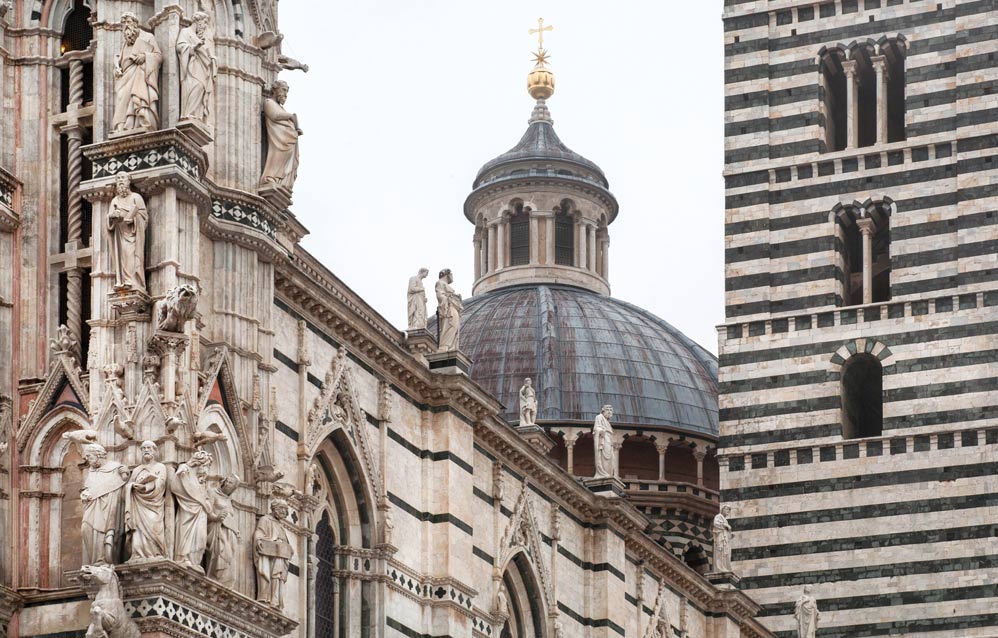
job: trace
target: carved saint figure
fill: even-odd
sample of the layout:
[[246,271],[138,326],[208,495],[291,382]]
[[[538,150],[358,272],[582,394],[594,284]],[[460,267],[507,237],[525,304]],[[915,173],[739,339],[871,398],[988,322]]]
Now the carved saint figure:
[[265,117],[268,141],[266,162],[260,180],[261,186],[271,185],[284,187],[291,191],[296,179],[299,160],[298,149],[298,137],[303,134],[298,124],[297,115],[287,112],[284,107],[288,92],[288,84],[279,80],[272,85],[272,97],[264,99],[263,112]]
[[425,268],[420,268],[416,276],[411,277],[408,282],[407,299],[408,323],[408,330],[422,330],[426,328],[427,322],[427,302],[425,290],[422,282],[428,275],[429,271]]
[[519,426],[534,425],[537,411],[536,393],[532,385],[532,380],[529,378],[525,378],[522,386],[519,391],[520,420]]
[[217,76],[217,64],[214,46],[214,35],[210,27],[208,14],[202,11],[198,11],[193,14],[191,25],[180,31],[176,44],[176,48],[180,63],[181,97],[181,119],[188,119],[208,123],[211,111],[211,104]]
[[283,608],[283,588],[288,576],[288,566],[293,554],[293,549],[282,523],[288,517],[288,504],[282,499],[276,499],[271,502],[269,514],[261,518],[257,525],[254,535],[254,562],[257,572],[257,600],[268,604],[279,609]]
[[452,288],[453,276],[450,269],[445,269],[439,272],[439,278],[435,286],[435,291],[438,304],[437,312],[438,318],[438,352],[455,351],[459,349],[459,339],[461,315],[463,308],[461,296]]
[[82,524],[83,565],[107,563],[114,564],[114,548],[120,523],[121,490],[129,478],[129,471],[123,464],[107,460],[107,450],[98,443],[88,443],[83,446],[83,454],[88,470],[80,496],[83,507]]
[[732,528],[726,517],[731,513],[731,507],[725,504],[714,518],[712,526],[714,555],[714,572],[732,572],[731,559],[731,548]]
[[107,221],[107,228],[111,237],[111,254],[115,276],[115,287],[145,291],[144,255],[146,230],[148,218],[146,206],[143,197],[131,190],[131,180],[128,173],[120,172],[115,177],[115,196],[111,201]]
[[808,584],[804,586],[802,595],[796,602],[794,615],[797,621],[798,629],[798,638],[815,638],[818,622],[820,615],[815,597],[812,595],[813,585]]
[[125,530],[131,533],[131,556],[128,562],[169,557],[167,538],[166,504],[169,494],[167,467],[159,461],[157,445],[151,441],[144,441],[140,447],[143,462],[133,470],[125,490]]
[[614,465],[614,450],[612,438],[613,431],[610,422],[613,415],[612,405],[604,405],[601,411],[594,420],[593,432],[595,469],[594,478],[605,478],[614,476],[615,470]]
[[177,503],[174,531],[174,560],[184,566],[203,573],[201,565],[208,539],[208,516],[211,509],[206,484],[208,469],[212,461],[210,453],[198,449],[186,463],[181,463],[175,472],[170,476],[170,489]]
[[121,17],[124,39],[124,44],[119,54],[114,71],[115,104],[112,123],[112,132],[126,132],[136,130],[156,130],[159,126],[159,72],[162,61],[162,55],[153,35],[140,29],[137,15],[126,11]]
[[222,480],[210,497],[211,510],[209,514],[208,543],[209,549],[208,576],[224,585],[231,586],[235,583],[237,574],[236,561],[239,538],[239,533],[231,496],[241,483],[236,476],[230,476]]

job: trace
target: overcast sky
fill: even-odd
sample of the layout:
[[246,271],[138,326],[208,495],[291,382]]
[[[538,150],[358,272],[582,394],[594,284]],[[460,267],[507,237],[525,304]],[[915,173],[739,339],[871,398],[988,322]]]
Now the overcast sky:
[[465,0],[362,0],[357,2],[285,0],[280,4],[285,53],[309,65],[309,73],[283,72],[291,87],[287,108],[298,113],[304,133],[293,210],[311,232],[302,244],[397,327],[405,328],[405,283],[420,267],[453,269],[458,290],[469,297],[473,277],[472,224],[463,217],[463,203],[480,166],[517,143],[534,104],[524,88],[537,38],[528,34],[540,16],[555,27],[544,39],[556,77],[556,94],[547,102],[562,142],[601,166],[620,205],[620,215],[610,227],[610,279],[613,296],[648,309],[716,353],[716,325],[723,321],[723,83],[720,2],[546,0],[489,2]]

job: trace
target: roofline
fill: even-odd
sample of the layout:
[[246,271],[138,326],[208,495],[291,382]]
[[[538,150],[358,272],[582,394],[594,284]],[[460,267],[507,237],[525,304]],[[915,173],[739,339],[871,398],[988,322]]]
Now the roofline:
[[589,181],[565,176],[527,175],[518,175],[499,179],[474,188],[466,198],[463,208],[466,219],[474,224],[475,222],[474,216],[475,212],[472,207],[472,201],[493,189],[499,191],[512,189],[518,181],[526,185],[533,183],[558,184],[566,186],[571,186],[578,190],[591,190],[599,194],[606,204],[608,209],[609,217],[607,224],[613,223],[619,212],[619,204],[616,198],[608,188],[599,186]]

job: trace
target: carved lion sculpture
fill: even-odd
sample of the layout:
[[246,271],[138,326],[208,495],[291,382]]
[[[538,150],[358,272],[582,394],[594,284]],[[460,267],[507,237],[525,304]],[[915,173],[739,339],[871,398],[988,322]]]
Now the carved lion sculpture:
[[91,621],[86,633],[86,638],[141,638],[139,628],[126,612],[121,596],[118,579],[112,565],[84,565],[81,569],[83,582],[89,585],[96,585],[98,589],[90,610]]
[[157,329],[172,332],[182,332],[187,321],[191,319],[195,314],[198,301],[199,291],[198,287],[188,284],[184,284],[171,289],[163,300],[157,303]]

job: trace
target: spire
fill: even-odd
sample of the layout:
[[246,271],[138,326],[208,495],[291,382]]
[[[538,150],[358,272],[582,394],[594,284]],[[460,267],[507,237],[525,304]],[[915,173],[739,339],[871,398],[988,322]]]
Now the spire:
[[543,36],[544,32],[553,30],[553,26],[543,26],[543,18],[538,18],[538,29],[529,29],[529,33],[538,35],[538,49],[533,55],[535,65],[528,75],[527,82],[528,93],[537,101],[529,123],[537,121],[552,122],[545,101],[553,95],[555,88],[555,77],[552,71],[547,67],[548,57],[547,51],[543,47]]

